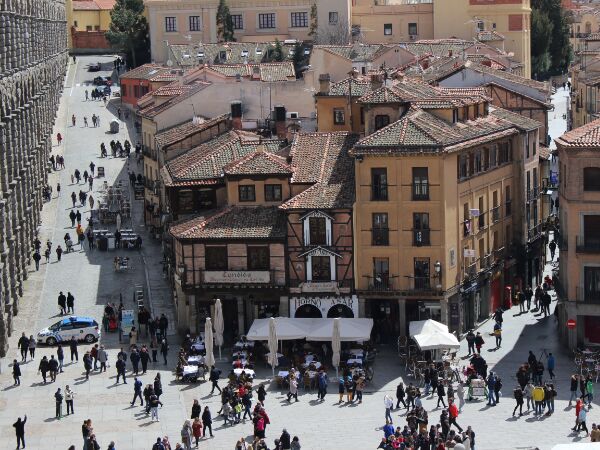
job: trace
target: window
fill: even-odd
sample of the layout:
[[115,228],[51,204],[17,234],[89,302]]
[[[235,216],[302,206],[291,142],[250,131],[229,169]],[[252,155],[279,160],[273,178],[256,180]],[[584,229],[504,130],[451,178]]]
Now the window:
[[345,123],[345,110],[343,109],[335,109],[333,110],[333,114],[334,124],[337,125],[344,125]]
[[322,217],[309,217],[309,233],[310,245],[327,245],[327,240],[326,236],[327,232],[326,227],[326,218]]
[[74,21],[74,25],[77,29],[78,25],[78,22],[76,21]]
[[239,195],[239,201],[242,202],[251,202],[255,201],[255,186],[253,185],[240,185],[239,187],[238,185]]
[[418,30],[417,23],[408,23],[408,33],[410,36],[414,36],[418,35]]
[[469,163],[469,159],[467,154],[463,154],[458,156],[458,179],[461,180],[466,178],[470,175],[468,173]]
[[505,214],[506,216],[510,216],[512,211],[511,208],[511,190],[510,186],[506,186],[505,189]]
[[584,279],[585,301],[596,300],[600,300],[600,267],[584,267]]
[[95,25],[94,28],[95,31],[100,31],[100,27],[99,25]]
[[586,215],[583,217],[584,235],[584,246],[592,249],[596,249],[600,248],[600,215]]
[[193,212],[194,208],[193,195],[193,190],[180,190],[178,194],[178,201],[179,213]]
[[466,237],[470,235],[472,230],[470,215],[469,205],[470,204],[466,203],[463,206],[463,220],[464,218],[463,227],[463,236]]
[[584,182],[583,180],[584,187],[584,191],[600,191],[600,167],[587,167],[583,169],[583,174]]
[[479,32],[484,31],[484,22],[480,20],[476,22],[477,29]]
[[201,31],[200,22],[200,17],[198,16],[190,16],[189,19],[189,31]]
[[176,21],[176,17],[165,17],[165,31],[168,32],[176,32],[177,30]]
[[308,27],[308,13],[306,12],[292,12],[291,15],[291,26],[294,27],[299,28],[303,28]]
[[499,150],[498,161],[498,165],[501,165],[509,162],[512,161],[512,154],[510,144],[507,142],[498,145]]
[[429,246],[430,244],[429,213],[413,213],[413,246]]
[[391,36],[392,34],[392,24],[388,23],[384,24],[384,35],[387,36]]
[[243,21],[243,16],[240,14],[234,14],[236,15],[231,15],[232,22],[234,31],[235,30],[243,30],[244,26]]
[[267,13],[263,14],[259,14],[259,29],[270,29],[275,28],[275,13]]
[[482,156],[481,151],[476,151],[474,157],[474,173],[476,174],[482,172],[483,167],[482,166]]
[[86,31],[89,32],[93,31],[93,27],[91,26],[86,26]]
[[415,167],[412,169],[413,181],[413,185],[412,200],[429,200],[428,168]]
[[388,217],[388,213],[373,213],[372,218],[372,246],[385,246],[389,245],[389,238]]
[[331,281],[331,258],[328,256],[311,256],[312,281]]
[[376,131],[386,126],[390,123],[390,119],[389,115],[376,115],[375,118],[375,131]]
[[265,201],[282,201],[282,184],[266,184],[264,187],[265,197]]
[[489,167],[493,169],[494,168],[497,166],[497,160],[498,150],[496,145],[494,144],[492,147],[490,154],[489,165]]
[[389,277],[389,258],[373,258],[373,287],[378,288],[390,288]]
[[372,191],[371,196],[371,200],[378,201],[388,201],[387,169],[386,168],[371,168],[371,185]]
[[338,12],[329,12],[329,23],[330,25],[337,24],[338,22]]
[[206,270],[228,270],[228,261],[227,246],[220,246],[216,247],[212,246],[207,246],[205,249],[205,264]]
[[270,269],[270,254],[268,246],[247,246],[247,264],[248,270],[259,270],[264,271]]
[[480,230],[486,227],[485,214],[486,212],[484,202],[484,197],[479,197],[479,210],[478,223],[478,227]]
[[414,258],[414,285],[415,289],[428,289],[430,286],[430,265],[429,258]]

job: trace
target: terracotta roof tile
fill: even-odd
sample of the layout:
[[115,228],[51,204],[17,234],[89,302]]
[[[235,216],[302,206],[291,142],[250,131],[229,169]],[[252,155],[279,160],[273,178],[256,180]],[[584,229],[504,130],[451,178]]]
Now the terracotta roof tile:
[[[161,87],[155,91],[145,95],[138,102],[141,108],[139,112],[140,116],[151,118],[173,106],[187,99],[211,84],[211,83],[199,81],[194,81],[192,84],[180,85],[177,81]],[[171,98],[159,104],[155,104],[154,100],[149,100],[154,98],[154,96],[170,96]],[[146,97],[148,94],[150,97]]]
[[254,152],[225,166],[223,170],[226,175],[292,175],[292,170],[290,166],[283,157],[278,156],[272,153],[265,151],[262,147]]
[[213,126],[219,123],[227,120],[228,116],[229,115],[225,114],[209,119],[200,118],[195,123],[193,120],[182,123],[161,131],[155,135],[156,144],[160,147],[164,147],[185,139],[191,135],[200,132]]
[[291,62],[271,63],[265,63],[259,64],[260,74],[261,81],[268,82],[276,82],[281,81],[296,80],[296,75],[293,63]]
[[227,240],[236,239],[261,239],[276,240],[285,239],[287,235],[286,220],[285,213],[276,207],[255,207],[229,206],[211,215],[198,216],[175,223],[169,229],[170,234],[177,239]]
[[353,97],[359,97],[366,94],[372,90],[372,83],[369,78],[365,77],[357,78],[348,77],[332,84],[331,83],[329,93],[318,94],[316,95],[337,96],[347,96],[351,93]]
[[499,33],[494,30],[484,30],[486,31],[482,31],[478,32],[476,37],[478,41],[483,42],[503,41],[505,40],[505,36]]
[[88,11],[99,10],[101,9],[98,4],[94,1],[93,0],[85,1],[79,1],[75,0],[71,3],[74,11],[84,10]]
[[449,88],[435,87],[428,84],[412,80],[407,80],[380,88],[360,98],[359,102],[367,104],[404,103],[417,103],[429,108],[457,107],[484,101],[489,101],[484,88]]
[[145,64],[120,75],[120,79],[150,79],[161,74],[171,74],[169,69],[157,64]]
[[[226,64],[230,65],[235,64],[244,64],[259,63],[268,61],[268,57],[269,51],[275,48],[275,43],[263,42],[228,42],[226,43],[179,44],[174,44],[169,46],[170,51],[175,65],[183,67],[194,67],[200,64],[217,65]],[[282,47],[283,54],[285,59],[291,59],[293,56],[292,52],[293,46],[283,44]],[[221,59],[224,54],[225,59]]]
[[352,61],[371,61],[384,52],[392,48],[390,45],[378,44],[355,44],[351,45],[315,45],[313,49],[322,49]]
[[575,148],[591,148],[598,149],[600,146],[600,118],[587,124],[567,132],[554,141],[562,146],[570,149]]

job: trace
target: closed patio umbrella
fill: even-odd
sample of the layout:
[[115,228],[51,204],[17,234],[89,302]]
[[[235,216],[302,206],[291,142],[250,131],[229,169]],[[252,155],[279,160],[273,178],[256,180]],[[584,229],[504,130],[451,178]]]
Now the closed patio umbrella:
[[278,353],[277,355],[278,347],[278,340],[277,336],[275,319],[271,317],[269,320],[269,340],[268,338],[269,355],[268,362],[272,367],[273,378],[274,376],[274,370],[278,363]]
[[206,318],[205,329],[205,347],[206,351],[205,362],[206,366],[210,369],[215,364],[215,360],[213,350],[213,333],[212,322],[210,318]]
[[215,310],[214,327],[215,331],[214,340],[215,344],[219,347],[219,360],[221,360],[221,348],[223,344],[224,321],[223,316],[222,304],[220,299],[217,299],[215,303]]
[[334,365],[336,369],[336,378],[338,375],[338,368],[340,364],[341,339],[340,336],[340,319],[336,318],[333,322],[332,343],[332,365]]

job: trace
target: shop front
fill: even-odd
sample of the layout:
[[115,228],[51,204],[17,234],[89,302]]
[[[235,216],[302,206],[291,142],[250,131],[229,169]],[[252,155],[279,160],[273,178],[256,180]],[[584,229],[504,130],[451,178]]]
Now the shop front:
[[358,300],[356,295],[337,295],[335,296],[292,296],[289,300],[289,305],[290,317],[295,318],[358,318],[359,314],[358,307]]

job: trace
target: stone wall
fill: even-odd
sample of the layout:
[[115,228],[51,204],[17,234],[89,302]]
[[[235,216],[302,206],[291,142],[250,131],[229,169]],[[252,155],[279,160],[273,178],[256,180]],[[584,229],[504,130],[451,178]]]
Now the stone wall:
[[74,26],[71,29],[73,53],[79,50],[106,50],[111,48],[110,44],[106,38],[105,31],[77,31]]
[[12,317],[19,312],[19,300],[23,293],[23,281],[27,279],[27,267],[31,259],[33,243],[37,233],[42,205],[42,190],[47,181],[48,160],[53,140],[53,127],[63,85],[65,72],[68,63],[66,13],[64,0],[0,0],[0,296],[2,304],[0,308],[0,357],[5,356],[8,344],[7,339],[12,329]]

